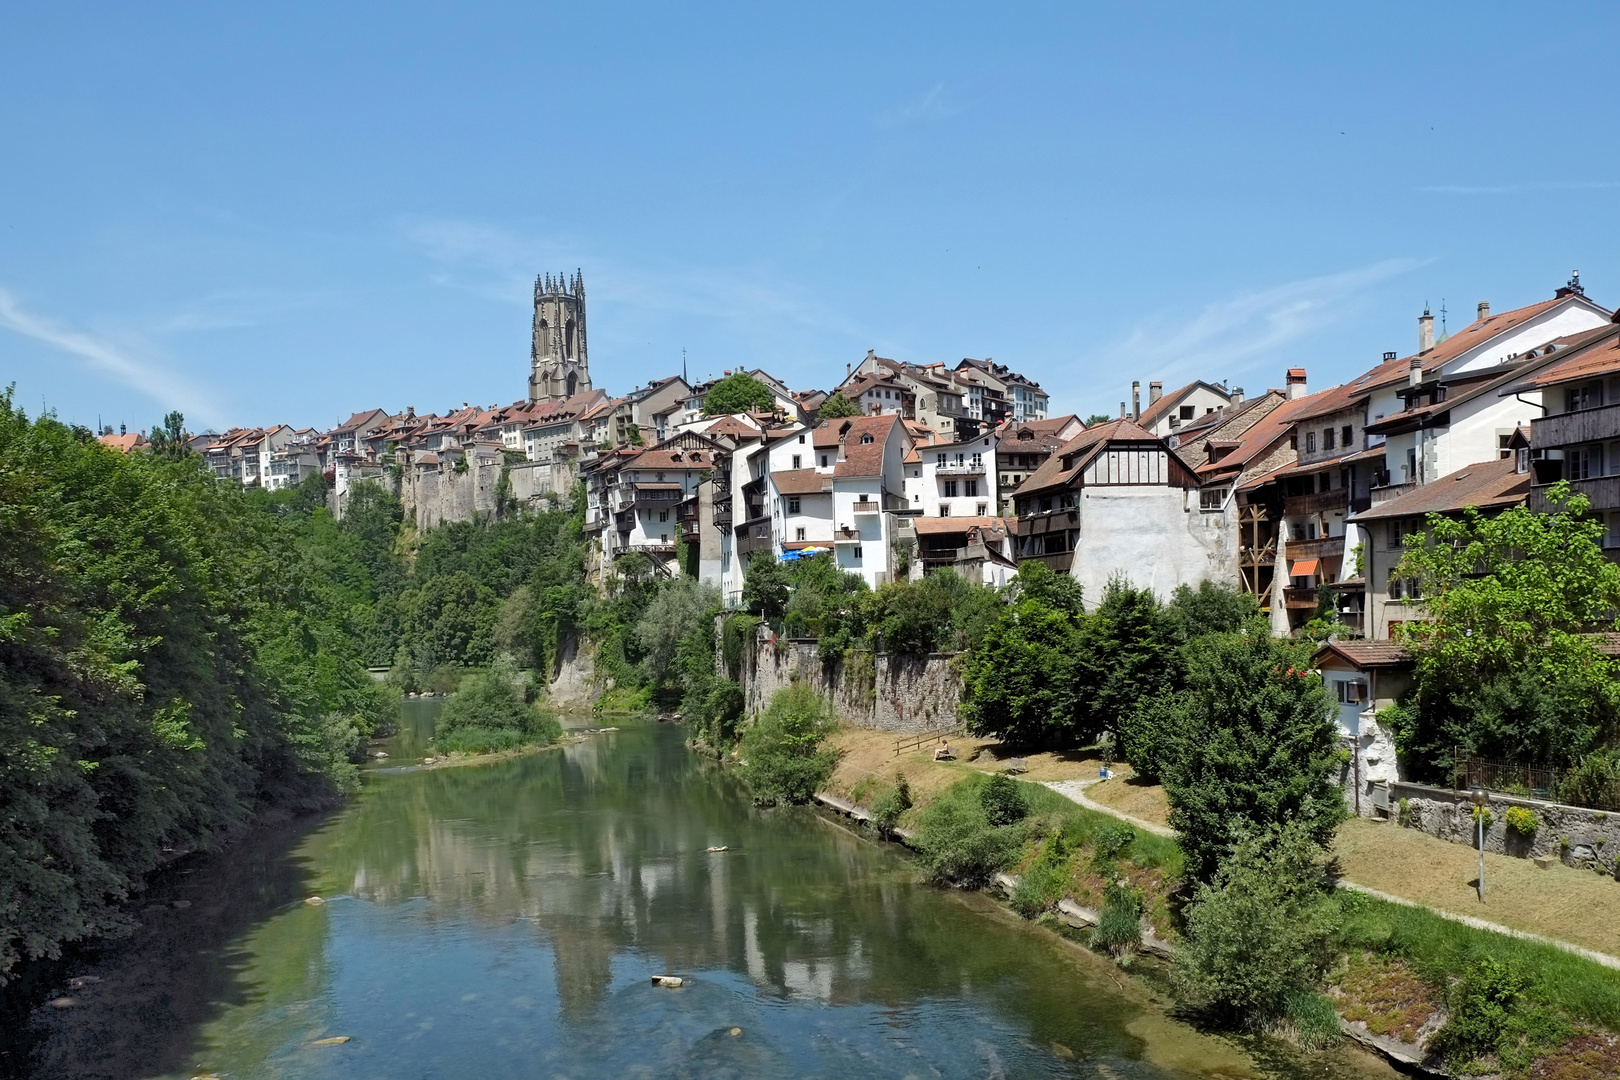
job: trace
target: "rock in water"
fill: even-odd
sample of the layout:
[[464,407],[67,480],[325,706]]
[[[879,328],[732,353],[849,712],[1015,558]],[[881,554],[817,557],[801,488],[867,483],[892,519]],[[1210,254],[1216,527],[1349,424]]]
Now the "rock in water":
[[705,849],[709,853],[718,853],[725,852],[729,850],[728,846],[712,846]]
[[[52,1009],[65,1010],[78,1006],[78,1000],[70,996],[63,996],[51,1000],[47,1003]],[[677,984],[680,980],[676,980]]]
[[316,1047],[338,1045],[344,1044],[352,1040],[350,1036],[334,1036],[315,1040],[311,1045]]
[[653,986],[665,988],[680,988],[683,984],[683,978],[669,975],[653,975],[651,981]]
[[325,903],[324,899],[319,896],[310,896],[303,902],[307,905],[314,906],[319,906]]

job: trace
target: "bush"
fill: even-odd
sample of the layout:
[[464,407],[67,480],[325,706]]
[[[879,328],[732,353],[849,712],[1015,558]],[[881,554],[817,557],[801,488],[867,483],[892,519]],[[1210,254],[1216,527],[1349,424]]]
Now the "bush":
[[1022,820],[1028,813],[1028,805],[1020,791],[1018,782],[1005,775],[995,775],[979,791],[979,801],[986,820],[992,826],[1010,825]]
[[1232,1022],[1260,1028],[1283,1015],[1290,994],[1316,990],[1332,954],[1337,912],[1319,858],[1320,850],[1309,830],[1292,823],[1241,843],[1209,884],[1200,885],[1186,912],[1186,944],[1175,973],[1179,989],[1194,1003]]
[[820,749],[820,744],[835,726],[828,703],[807,684],[797,682],[776,692],[768,708],[745,734],[742,741],[743,777],[752,791],[756,804],[807,803],[831,775],[837,759],[834,752]]
[[1584,756],[1576,768],[1568,772],[1559,782],[1557,796],[1560,801],[1577,806],[1611,808],[1620,804],[1620,750],[1612,748]]
[[1020,843],[1014,829],[990,826],[981,807],[965,800],[943,797],[935,800],[924,811],[913,841],[930,881],[936,884],[953,884],[969,887],[982,885],[1012,861]]
[[1110,882],[1105,891],[1105,905],[1091,937],[1092,946],[1118,956],[1126,955],[1139,947],[1141,939],[1142,896],[1139,890]]
[[1032,918],[1044,913],[1066,894],[1072,876],[1073,864],[1069,849],[1061,832],[1057,832],[1047,838],[1039,855],[1021,877],[1010,899],[1011,906],[1022,915]]
[[903,774],[897,777],[895,786],[887,789],[869,804],[874,828],[882,835],[888,835],[893,831],[902,816],[913,804],[912,795],[907,781]]
[[526,703],[521,692],[513,683],[513,672],[509,664],[502,662],[489,670],[472,674],[463,679],[460,687],[448,700],[436,723],[435,744],[440,751],[484,752],[509,749],[524,745],[549,745],[561,737],[561,727],[556,717],[536,704]]
[[1136,838],[1136,830],[1123,822],[1104,826],[1096,833],[1094,844],[1094,849],[1098,858],[1108,860],[1116,859],[1128,850]]
[[1505,816],[1505,821],[1509,829],[1526,837],[1534,836],[1540,825],[1539,819],[1535,812],[1527,808],[1514,806],[1507,809]]
[[1485,956],[1469,967],[1451,988],[1447,996],[1448,1020],[1428,1044],[1431,1050],[1441,1055],[1453,1068],[1476,1071],[1481,1059],[1493,1056],[1510,1071],[1524,1068],[1537,1053],[1559,1043],[1567,1034],[1564,1024],[1533,998],[1535,979],[1516,965]]

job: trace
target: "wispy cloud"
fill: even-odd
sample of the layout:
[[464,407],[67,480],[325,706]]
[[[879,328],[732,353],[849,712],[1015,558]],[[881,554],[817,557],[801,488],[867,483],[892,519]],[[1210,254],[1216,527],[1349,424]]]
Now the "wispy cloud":
[[529,305],[535,272],[572,273],[576,267],[590,267],[588,287],[591,300],[620,308],[614,320],[625,339],[641,336],[635,328],[668,321],[670,314],[725,326],[743,349],[776,348],[789,339],[803,339],[806,331],[860,340],[867,334],[864,329],[805,287],[764,270],[742,273],[698,265],[638,262],[630,264],[571,239],[528,236],[487,223],[451,219],[417,220],[400,226],[402,238],[436,264],[428,279],[438,286],[461,289],[499,302]]
[[209,424],[221,423],[221,412],[202,391],[156,362],[136,355],[130,348],[72,328],[26,309],[10,291],[0,287],[0,326],[75,357],[93,369],[110,376],[141,392],[162,408],[178,408],[190,418]]
[[950,102],[945,83],[940,81],[918,96],[879,112],[872,121],[878,128],[891,128],[925,120],[944,118],[955,114],[959,109]]
[[1541,191],[1569,191],[1606,190],[1620,187],[1620,182],[1586,181],[1547,181],[1518,184],[1484,185],[1464,185],[1456,184],[1423,186],[1416,189],[1420,192],[1436,194],[1479,195],[1514,194]]
[[1105,356],[1116,367],[1122,360],[1135,370],[1150,370],[1173,379],[1217,378],[1238,374],[1285,347],[1342,319],[1354,297],[1372,286],[1423,265],[1415,259],[1390,259],[1364,267],[1270,287],[1206,305],[1189,319],[1177,322],[1165,317],[1137,327],[1096,354],[1100,365]]

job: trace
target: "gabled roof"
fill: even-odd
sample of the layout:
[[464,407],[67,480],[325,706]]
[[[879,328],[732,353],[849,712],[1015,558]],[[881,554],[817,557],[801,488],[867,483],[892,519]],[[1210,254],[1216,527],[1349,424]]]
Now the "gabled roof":
[[1186,396],[1201,387],[1229,401],[1232,393],[1224,387],[1202,381],[1196,380],[1167,394],[1162,394],[1158,400],[1150,404],[1148,408],[1143,410],[1137,422],[1144,428],[1150,428],[1160,420]]
[[1086,451],[1097,449],[1110,441],[1160,441],[1158,436],[1128,419],[1120,419],[1097,425],[1084,431],[1054,452],[1016,489],[1021,494],[1067,485],[1084,467],[1091,455]]
[[112,449],[127,453],[147,445],[147,441],[143,433],[113,434],[108,433],[99,437],[98,442]]
[[[1238,445],[1229,453],[1216,462],[1206,462],[1196,466],[1200,477],[1211,478],[1221,474],[1241,470],[1262,456],[1281,439],[1288,436],[1298,415],[1309,412],[1315,405],[1317,394],[1279,404],[1234,440]],[[1327,395],[1333,390],[1321,392]]]
[[1563,383],[1620,373],[1620,326],[1612,322],[1606,326],[1551,342],[1540,351],[1540,357],[1532,356],[1528,365],[1518,370],[1516,379],[1509,385],[1500,389],[1498,394],[1505,396],[1532,390],[1537,390]]
[[1484,511],[1504,509],[1525,502],[1532,480],[1528,473],[1518,473],[1514,456],[1466,466],[1414,489],[1396,498],[1372,505],[1369,509],[1352,515],[1349,520],[1357,523],[1403,517],[1417,517],[1432,513],[1458,513],[1470,507]]
[[[1560,306],[1570,306],[1584,303],[1603,311],[1607,311],[1580,294],[1560,290],[1561,295],[1527,306],[1487,316],[1454,333],[1430,349],[1418,354],[1423,372],[1428,373],[1482,344]],[[1347,384],[1358,390],[1372,390],[1406,379],[1410,371],[1412,355],[1383,363]]]
[[[1511,363],[1493,377],[1483,378],[1447,384],[1448,396],[1442,401],[1406,408],[1387,416],[1383,419],[1366,425],[1365,431],[1374,434],[1391,434],[1409,429],[1450,411],[1458,406],[1483,396],[1495,396],[1501,388],[1511,385],[1521,377],[1523,364]],[[1448,392],[1453,385],[1458,390],[1454,395]]]
[[780,493],[786,495],[795,495],[818,494],[831,490],[831,476],[819,473],[816,469],[775,470],[770,474],[772,482]]
[[349,419],[342,424],[330,430],[329,434],[338,434],[354,430],[379,413],[383,413],[386,418],[387,414],[380,407],[353,414]]
[[920,535],[932,535],[956,533],[965,533],[974,528],[993,530],[1000,528],[1005,535],[1005,520],[999,517],[953,517],[917,517],[912,519],[913,528]]
[[1357,668],[1398,667],[1410,665],[1413,661],[1411,653],[1403,647],[1391,641],[1357,640],[1327,642],[1313,655],[1312,664],[1319,666],[1323,660],[1331,656],[1345,661]]

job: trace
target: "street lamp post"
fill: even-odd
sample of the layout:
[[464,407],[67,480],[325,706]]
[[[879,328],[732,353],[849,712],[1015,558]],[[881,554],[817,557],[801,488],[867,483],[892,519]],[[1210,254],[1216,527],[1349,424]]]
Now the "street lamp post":
[[1475,808],[1479,855],[1478,890],[1478,899],[1482,904],[1485,898],[1484,849],[1485,808],[1488,800],[1488,793],[1482,787],[1474,787],[1470,793],[1470,798]]

